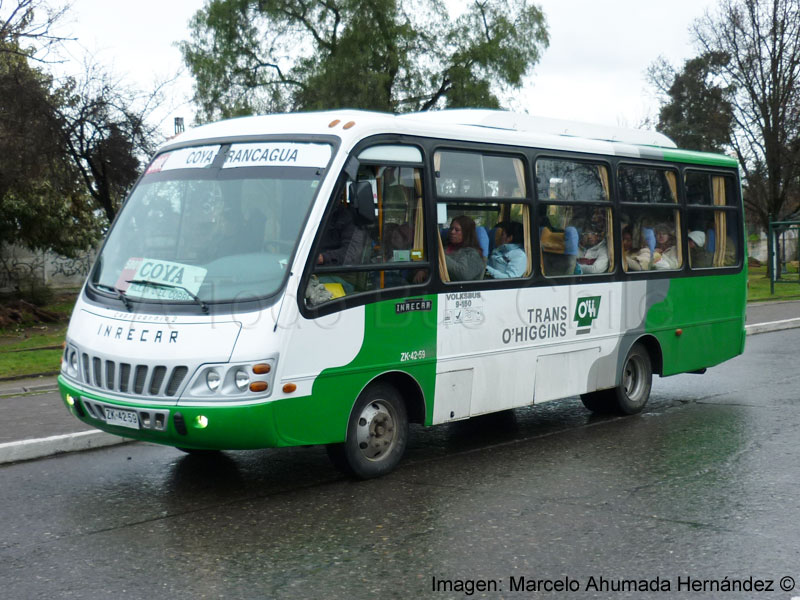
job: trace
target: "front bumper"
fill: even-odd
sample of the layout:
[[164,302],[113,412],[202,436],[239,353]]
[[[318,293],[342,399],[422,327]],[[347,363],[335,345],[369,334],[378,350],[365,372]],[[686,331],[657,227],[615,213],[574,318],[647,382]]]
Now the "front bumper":
[[[131,403],[109,398],[80,388],[59,375],[58,383],[62,399],[70,413],[79,420],[95,428],[123,437],[166,445],[198,449],[222,450],[267,448],[294,445],[281,438],[276,427],[274,401],[245,405],[193,406]],[[106,423],[97,407],[103,405],[136,412],[139,417],[140,428],[136,429]]]

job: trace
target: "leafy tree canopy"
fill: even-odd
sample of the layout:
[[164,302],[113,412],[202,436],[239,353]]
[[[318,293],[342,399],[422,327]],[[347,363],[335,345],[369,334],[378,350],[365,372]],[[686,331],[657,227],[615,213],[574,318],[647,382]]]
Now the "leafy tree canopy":
[[406,112],[447,107],[499,107],[502,93],[519,88],[549,42],[543,11],[527,0],[475,0],[462,15],[452,20],[439,0],[209,0],[191,21],[192,39],[181,44],[184,59],[195,79],[195,98],[200,110],[198,119],[205,120],[262,112],[326,109],[346,107],[393,112]]
[[723,152],[730,143],[733,125],[732,87],[724,86],[714,77],[714,71],[731,60],[725,53],[710,53],[686,60],[682,71],[676,72],[662,59],[650,67],[648,73],[649,81],[665,94],[666,101],[662,104],[659,114],[658,129],[675,141],[678,146],[702,151]]
[[52,107],[59,99],[51,90],[52,80],[38,70],[30,67],[26,58],[14,47],[8,52],[0,52],[0,155],[3,159],[0,163],[0,240],[7,243],[18,243],[34,249],[51,249],[66,255],[73,255],[78,249],[87,247],[95,240],[98,233],[97,223],[78,185],[72,165],[64,153],[61,136],[63,124],[52,111]]
[[103,228],[113,219],[119,205],[140,171],[141,164],[154,150],[155,128],[147,124],[145,118],[159,97],[159,90],[144,94],[130,90],[90,63],[81,77],[57,82],[45,71],[47,63],[43,56],[53,45],[67,41],[52,34],[50,28],[66,9],[51,10],[46,0],[0,0],[0,157],[0,243],[16,243],[32,249],[51,250],[72,257],[98,240]]
[[[651,68],[651,80],[666,94],[660,117],[663,130],[697,148],[725,148],[737,156],[744,174],[746,209],[766,228],[770,216],[783,219],[800,214],[800,0],[720,0],[717,6],[694,24],[693,33],[699,56],[686,63],[683,72],[669,75],[669,67],[657,64]],[[730,134],[726,143],[724,132],[729,116],[731,120]]]

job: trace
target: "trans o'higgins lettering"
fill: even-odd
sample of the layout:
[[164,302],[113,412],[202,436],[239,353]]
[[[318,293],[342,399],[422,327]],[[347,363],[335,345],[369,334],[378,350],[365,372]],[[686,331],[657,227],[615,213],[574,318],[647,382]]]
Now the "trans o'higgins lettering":
[[527,309],[528,325],[512,328],[507,328],[502,331],[502,340],[504,344],[519,343],[563,337],[567,336],[567,321],[568,311],[566,305],[552,307]]

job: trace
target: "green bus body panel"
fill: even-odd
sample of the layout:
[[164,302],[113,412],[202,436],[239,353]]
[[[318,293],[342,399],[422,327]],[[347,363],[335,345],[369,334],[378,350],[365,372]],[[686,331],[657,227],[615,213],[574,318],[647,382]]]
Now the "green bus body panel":
[[664,300],[651,308],[647,315],[646,330],[658,339],[662,351],[664,376],[711,367],[740,354],[744,347],[747,269],[743,268],[740,273],[728,275],[716,275],[705,277],[684,277],[671,280],[668,294]]
[[[286,398],[249,405],[175,406],[151,405],[109,399],[99,394],[81,391],[59,376],[59,387],[66,406],[72,415],[87,424],[110,433],[138,440],[183,447],[217,449],[246,449],[344,442],[350,412],[360,393],[369,382],[384,373],[401,373],[413,378],[419,386],[425,402],[425,424],[431,424],[433,411],[432,399],[435,382],[437,301],[435,295],[420,298],[431,303],[429,310],[397,314],[396,305],[403,304],[403,300],[384,301],[365,307],[365,338],[358,354],[348,365],[323,371],[315,381],[311,396]],[[169,411],[167,431],[159,431],[111,426],[87,416],[82,416],[65,401],[68,394],[131,409]],[[176,412],[181,412],[187,425],[187,435],[181,435],[175,430],[173,417]],[[202,415],[209,420],[206,428],[194,427],[195,418]],[[419,357],[422,350],[425,358],[402,360],[401,352],[414,353]]]
[[[347,424],[354,402],[365,387],[375,378],[386,373],[401,373],[412,377],[421,389],[426,407],[425,424],[431,424],[436,367],[437,323],[437,299],[436,294],[414,298],[430,302],[430,310],[397,313],[396,306],[406,301],[401,299],[384,301],[365,306],[365,324],[363,344],[357,356],[347,365],[323,371],[314,383],[312,395],[299,401],[283,402],[276,408],[276,419],[279,430],[286,441],[296,444],[339,443],[345,439]],[[425,357],[403,361],[402,352],[416,352],[418,357],[422,350]]]

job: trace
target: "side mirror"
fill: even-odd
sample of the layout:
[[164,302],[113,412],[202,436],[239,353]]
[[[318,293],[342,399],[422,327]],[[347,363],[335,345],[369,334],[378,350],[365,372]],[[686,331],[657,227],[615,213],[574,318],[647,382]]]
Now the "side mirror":
[[349,192],[350,200],[353,206],[357,219],[363,223],[371,224],[375,222],[375,211],[373,191],[370,183],[366,181],[358,181],[350,184]]

